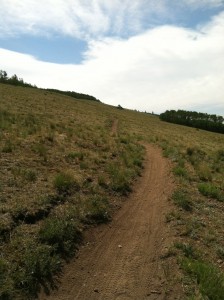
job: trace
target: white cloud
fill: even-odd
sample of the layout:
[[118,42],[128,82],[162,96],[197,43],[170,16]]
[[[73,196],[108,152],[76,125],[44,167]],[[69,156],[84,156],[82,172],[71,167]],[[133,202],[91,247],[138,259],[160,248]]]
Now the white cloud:
[[82,65],[63,65],[53,64],[37,61],[32,57],[0,49],[0,62],[1,68],[7,70],[11,75],[15,73],[26,81],[42,87],[51,87],[68,90],[73,90],[94,95],[105,103],[116,105],[120,104],[125,107],[149,111],[161,112],[167,109],[198,109],[224,115],[224,91],[223,87],[224,77],[224,41],[223,37],[224,27],[224,12],[207,24],[196,31],[174,26],[161,26],[147,31],[127,39],[103,38],[97,41],[91,40]]
[[184,4],[193,8],[208,7],[219,7],[223,6],[224,2],[223,0],[183,0],[183,2]]
[[24,34],[34,34],[43,35],[55,33],[68,35],[79,38],[88,39],[92,37],[113,35],[114,36],[122,34],[122,36],[133,35],[139,33],[144,29],[151,27],[166,20],[174,20],[181,13],[180,9],[187,8],[195,9],[199,8],[218,7],[224,7],[223,0],[185,0],[181,1],[177,0],[122,0],[47,0],[0,0],[0,36]]

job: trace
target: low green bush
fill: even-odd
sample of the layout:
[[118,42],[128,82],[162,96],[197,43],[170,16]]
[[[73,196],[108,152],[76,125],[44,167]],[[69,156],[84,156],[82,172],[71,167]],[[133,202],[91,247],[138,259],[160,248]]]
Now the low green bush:
[[224,201],[224,195],[220,189],[213,184],[211,183],[201,183],[198,185],[198,189],[201,194],[207,197],[210,197],[218,200],[219,201]]
[[174,167],[173,171],[174,175],[186,178],[188,177],[187,170],[183,167],[179,166],[175,166],[177,167]]
[[70,194],[72,190],[78,190],[80,189],[80,185],[79,184],[74,178],[71,174],[67,173],[58,173],[55,178],[53,183],[54,187],[60,195],[61,194]]
[[80,232],[74,219],[70,219],[64,218],[59,219],[56,217],[52,217],[45,220],[42,225],[39,232],[39,237],[41,242],[50,245],[55,249],[56,253],[59,253],[63,255],[72,255],[73,251],[75,245],[78,241],[80,237]]
[[34,243],[29,243],[21,254],[21,260],[16,264],[18,264],[12,275],[16,289],[22,290],[25,294],[30,295],[36,296],[39,290],[40,284],[45,284],[49,283],[53,281],[53,277],[56,272],[60,271],[61,267],[61,262],[58,256],[52,251],[52,247],[46,245]]
[[218,300],[222,300],[224,295],[224,277],[223,275],[218,269],[211,265],[204,262],[199,261],[191,259],[192,258],[185,258],[182,262],[182,267],[192,278],[196,279],[198,286],[199,284],[199,289],[203,297],[203,299]]
[[87,222],[89,218],[91,220],[92,220],[97,223],[103,223],[108,222],[111,218],[109,212],[109,203],[107,199],[107,198],[99,196],[94,196],[90,198],[87,203],[88,208],[87,209]]
[[0,259],[0,299],[4,300],[13,299],[13,291],[14,287],[13,286],[13,281],[11,277],[10,279],[10,271],[9,264],[5,259],[1,258]]

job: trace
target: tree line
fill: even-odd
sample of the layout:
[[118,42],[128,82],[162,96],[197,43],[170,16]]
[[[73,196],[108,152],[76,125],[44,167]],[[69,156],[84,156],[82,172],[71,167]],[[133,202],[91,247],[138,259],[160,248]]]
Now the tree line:
[[193,127],[206,130],[209,131],[221,133],[224,133],[224,117],[215,115],[216,114],[210,114],[192,111],[178,110],[177,111],[173,110],[168,110],[161,114],[160,115],[160,119],[167,122]]
[[[24,82],[25,81],[21,78],[17,78],[19,77],[15,74],[9,78],[7,72],[3,70],[0,70],[0,83],[9,84],[17,86],[28,87],[33,88],[37,88],[37,86]],[[87,94],[79,93],[72,91],[64,91],[56,89],[43,89],[51,92],[53,92],[61,94],[72,97],[78,99],[82,99],[96,101],[100,101],[94,97]]]
[[25,81],[21,78],[17,78],[19,77],[15,74],[10,77],[8,77],[8,75],[6,71],[0,70],[0,83],[4,83],[13,85],[18,86],[28,87],[37,88],[35,85],[32,85],[28,83],[24,82]]
[[83,99],[87,100],[98,101],[98,102],[100,101],[93,96],[86,94],[84,94],[72,91],[65,91],[54,89],[46,89],[47,91],[52,92],[58,93],[72,97],[78,99]]

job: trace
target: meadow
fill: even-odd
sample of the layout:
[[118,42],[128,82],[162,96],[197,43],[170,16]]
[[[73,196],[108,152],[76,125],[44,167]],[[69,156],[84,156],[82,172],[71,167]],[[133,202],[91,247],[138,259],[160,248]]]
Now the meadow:
[[182,271],[182,276],[179,280],[187,299],[223,299],[224,289],[224,220],[223,216],[224,200],[224,135],[159,121],[158,116],[114,107],[90,100],[78,100],[49,91],[0,84],[0,236],[1,255],[0,260],[0,299],[34,299],[41,287],[50,288],[57,284],[57,275],[61,272],[64,263],[72,257],[82,239],[82,233],[86,228],[110,221],[115,211],[121,206],[123,201],[128,201],[128,196],[137,177],[141,176],[144,163],[144,143],[156,144],[163,149],[163,155],[172,161],[176,184],[176,188],[170,201],[174,206],[171,212],[167,212],[165,221],[175,232],[175,241],[168,250],[165,259],[174,256]]

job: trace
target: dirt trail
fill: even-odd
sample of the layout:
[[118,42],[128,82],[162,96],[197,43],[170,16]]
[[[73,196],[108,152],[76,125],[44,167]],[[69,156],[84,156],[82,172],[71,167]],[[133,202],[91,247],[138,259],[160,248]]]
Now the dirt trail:
[[64,274],[58,290],[52,292],[50,296],[40,296],[40,300],[48,299],[62,300],[72,300],[76,299],[83,300],[96,300],[148,299],[152,300],[157,299],[179,299],[176,292],[175,296],[168,293],[167,273],[163,266],[163,261],[160,256],[170,241],[170,236],[169,229],[165,221],[165,215],[169,207],[168,198],[172,192],[173,188],[172,178],[169,175],[169,162],[163,157],[159,149],[149,145],[146,147],[147,157],[143,174],[136,186],[134,191],[114,217],[113,221],[108,225],[104,225],[87,231],[85,235],[85,243],[79,250],[78,257],[71,263],[65,267]]
[[117,136],[118,134],[118,123],[119,123],[118,119],[115,119],[112,124],[111,133],[112,136]]

